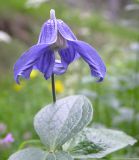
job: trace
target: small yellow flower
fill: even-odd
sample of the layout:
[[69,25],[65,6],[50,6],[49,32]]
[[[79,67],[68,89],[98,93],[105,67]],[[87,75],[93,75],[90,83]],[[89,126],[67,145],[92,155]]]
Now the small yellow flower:
[[13,90],[17,92],[21,91],[24,87],[25,86],[25,82],[21,82],[20,86],[19,84],[14,84],[13,86]]
[[64,87],[63,83],[59,80],[56,80],[55,83],[55,89],[57,93],[63,93],[64,91]]
[[30,78],[33,79],[37,77],[38,73],[38,71],[36,70],[32,70],[31,75],[30,73]]

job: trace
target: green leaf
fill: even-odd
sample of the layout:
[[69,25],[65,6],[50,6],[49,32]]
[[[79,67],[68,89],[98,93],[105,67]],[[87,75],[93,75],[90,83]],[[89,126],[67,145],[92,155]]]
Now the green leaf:
[[121,131],[114,130],[110,129],[101,128],[95,129],[97,128],[86,128],[81,132],[79,133],[77,137],[75,137],[65,144],[64,144],[63,148],[64,150],[69,152],[74,158],[84,159],[91,158],[101,158],[106,156],[106,155],[123,148],[129,145],[132,145],[137,142],[136,141],[135,139]]
[[40,140],[34,139],[25,141],[20,145],[19,150],[26,148],[28,146],[33,146],[41,148],[45,148],[44,147]]
[[24,149],[17,152],[10,156],[11,157],[7,160],[44,160],[48,153],[40,149],[36,148],[26,148],[28,149]]
[[46,158],[46,160],[73,160],[73,158],[71,157],[72,156],[67,153],[62,151],[61,152],[51,153],[48,154]]
[[42,142],[50,151],[54,151],[55,149],[59,149],[65,142],[73,137],[85,127],[90,121],[92,117],[92,108],[91,104],[87,98],[81,95],[74,95],[76,96],[71,96],[58,100],[55,104],[51,104],[43,108],[35,117],[34,122],[34,126],[36,131],[40,137],[40,138]]

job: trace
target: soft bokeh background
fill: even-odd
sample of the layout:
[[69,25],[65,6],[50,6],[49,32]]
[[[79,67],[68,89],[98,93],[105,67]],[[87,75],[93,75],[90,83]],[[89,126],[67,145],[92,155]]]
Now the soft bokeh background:
[[[36,43],[41,27],[45,20],[49,18],[49,10],[53,7],[56,11],[56,16],[59,18],[64,20],[72,29],[79,39],[81,39],[89,43],[97,49],[105,62],[107,67],[107,75],[103,83],[95,83],[95,79],[90,76],[90,72],[87,64],[81,60],[73,63],[65,74],[61,76],[56,76],[56,89],[58,98],[73,94],[84,94],[91,100],[94,108],[94,116],[92,124],[122,130],[139,140],[139,69],[137,65],[139,62],[139,30],[139,0],[53,0],[0,0],[0,127],[0,139],[4,138],[8,133],[12,133],[15,140],[12,144],[5,146],[0,146],[0,160],[6,160],[11,153],[15,152],[23,141],[38,138],[33,128],[33,117],[39,109],[52,101],[51,92],[51,84],[50,80],[46,81],[41,74],[34,71],[32,72],[30,81],[22,80],[21,85],[20,86],[16,85],[13,79],[13,65],[22,52],[26,50],[32,45]],[[130,157],[131,158],[135,158],[139,157],[139,143],[137,143],[132,147],[128,147],[117,152],[107,156],[107,160]]]

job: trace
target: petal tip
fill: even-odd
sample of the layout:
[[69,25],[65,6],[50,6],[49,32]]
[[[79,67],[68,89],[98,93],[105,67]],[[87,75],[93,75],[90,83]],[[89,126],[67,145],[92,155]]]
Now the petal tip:
[[45,74],[44,73],[44,77],[47,81],[51,76],[49,76]]
[[15,80],[18,85],[20,85],[20,82],[18,76]]
[[17,74],[15,70],[15,66],[14,69],[14,79],[17,84],[20,85],[19,76],[21,76]]
[[104,79],[104,77],[99,77],[99,79],[95,82],[102,82]]

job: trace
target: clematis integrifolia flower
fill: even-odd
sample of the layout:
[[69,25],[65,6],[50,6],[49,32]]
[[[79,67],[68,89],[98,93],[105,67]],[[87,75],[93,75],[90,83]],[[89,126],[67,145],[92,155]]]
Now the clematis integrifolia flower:
[[[21,76],[24,78],[28,79],[30,78],[30,74],[33,69],[37,69],[44,74],[45,79],[46,79],[50,78],[52,74],[60,75],[66,72],[67,69],[69,64],[80,57],[86,62],[89,66],[91,71],[91,75],[98,78],[99,80],[97,81],[101,81],[105,78],[106,69],[105,65],[95,49],[85,42],[77,40],[76,36],[73,33],[66,23],[59,19],[56,19],[55,15],[55,11],[51,8],[50,15],[50,19],[44,23],[41,30],[37,44],[33,46],[28,50],[19,58],[14,67],[14,77],[17,83],[19,83],[19,77]],[[56,54],[57,52],[60,56],[60,60],[56,60]]]

